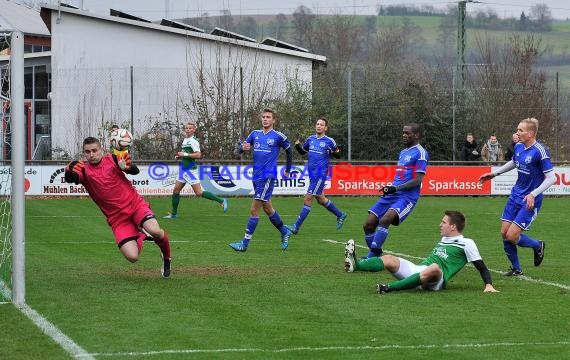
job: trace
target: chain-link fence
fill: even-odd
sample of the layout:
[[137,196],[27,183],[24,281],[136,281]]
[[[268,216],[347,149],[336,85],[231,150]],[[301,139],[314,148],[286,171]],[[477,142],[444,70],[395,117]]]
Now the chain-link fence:
[[496,135],[504,152],[511,145],[512,137],[521,119],[532,117],[540,120],[538,139],[549,147],[553,161],[570,161],[570,151],[568,144],[570,113],[570,98],[567,87],[562,84],[561,78],[570,74],[550,74],[539,72],[530,74],[504,73],[493,67],[484,65],[467,65],[462,68],[451,67],[410,71],[388,71],[382,68],[349,66],[341,73],[335,73],[325,69],[318,74],[313,85],[315,106],[334,120],[329,134],[345,145],[347,158],[354,160],[370,160],[395,159],[401,148],[401,131],[404,123],[415,122],[421,124],[424,132],[423,142],[433,161],[462,161],[461,152],[467,133],[472,133],[478,142],[479,151],[491,135]]
[[264,106],[273,106],[277,111],[280,119],[276,127],[294,140],[313,134],[315,121],[320,115],[329,118],[329,134],[342,146],[344,158],[353,161],[393,161],[401,149],[402,125],[411,122],[420,123],[424,134],[422,142],[429,152],[432,161],[461,161],[461,150],[467,133],[472,133],[481,147],[490,135],[496,135],[504,150],[510,145],[512,135],[521,119],[535,116],[540,122],[538,138],[548,146],[554,161],[570,161],[570,149],[566,145],[569,133],[570,103],[567,87],[561,79],[570,79],[570,74],[550,74],[536,70],[525,73],[483,64],[471,64],[460,67],[416,67],[394,70],[381,66],[348,65],[319,67],[312,69],[274,69],[278,77],[255,77],[256,69],[220,68],[217,74],[205,74],[196,69],[125,68],[121,69],[71,70],[58,74],[52,91],[55,97],[73,97],[79,103],[71,107],[54,99],[53,113],[79,130],[74,141],[79,143],[83,137],[95,134],[105,140],[111,125],[115,123],[134,130],[137,156],[142,160],[171,158],[181,141],[183,123],[189,119],[198,120],[199,134],[207,158],[225,160],[234,159],[233,147],[252,130],[260,127],[260,113]]

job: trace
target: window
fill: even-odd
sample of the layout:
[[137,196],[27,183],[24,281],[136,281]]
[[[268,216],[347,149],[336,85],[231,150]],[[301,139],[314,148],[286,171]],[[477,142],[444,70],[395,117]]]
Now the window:
[[46,70],[46,65],[36,66],[34,68],[35,86],[34,84],[35,90],[35,94],[34,99],[47,99],[47,93],[49,92],[48,85],[49,79],[49,75]]

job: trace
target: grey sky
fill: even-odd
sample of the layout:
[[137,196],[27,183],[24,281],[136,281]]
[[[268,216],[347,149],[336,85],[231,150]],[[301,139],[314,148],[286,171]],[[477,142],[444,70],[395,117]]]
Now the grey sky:
[[[317,14],[334,14],[338,13],[351,14],[375,14],[380,3],[384,6],[397,4],[420,5],[427,4],[439,8],[458,3],[456,1],[418,0],[413,1],[391,0],[270,0],[67,0],[69,4],[78,5],[83,1],[84,8],[99,14],[108,14],[111,7],[149,20],[158,20],[166,16],[166,9],[168,4],[170,18],[196,17],[205,12],[211,15],[218,15],[222,9],[230,10],[233,15],[266,14],[275,14],[279,13],[290,14],[300,5],[305,5]],[[501,17],[518,17],[523,10],[527,15],[532,6],[539,3],[543,3],[549,6],[555,19],[570,19],[570,2],[566,0],[490,0],[466,5],[468,11],[491,8],[495,10]],[[56,4],[55,0],[47,1]]]

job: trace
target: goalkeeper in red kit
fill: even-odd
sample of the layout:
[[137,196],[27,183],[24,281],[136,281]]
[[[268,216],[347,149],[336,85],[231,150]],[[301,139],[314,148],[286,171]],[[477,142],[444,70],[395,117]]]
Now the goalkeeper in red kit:
[[105,216],[111,228],[120,251],[129,262],[137,262],[147,235],[138,229],[143,229],[149,234],[160,249],[163,261],[161,272],[163,277],[169,277],[170,273],[171,252],[169,239],[167,234],[159,225],[149,205],[137,191],[123,173],[134,175],[139,173],[138,167],[132,163],[129,153],[122,155],[104,154],[100,141],[92,137],[86,137],[83,142],[83,152],[87,162],[75,161],[68,164],[65,171],[65,181],[69,183],[82,184]]

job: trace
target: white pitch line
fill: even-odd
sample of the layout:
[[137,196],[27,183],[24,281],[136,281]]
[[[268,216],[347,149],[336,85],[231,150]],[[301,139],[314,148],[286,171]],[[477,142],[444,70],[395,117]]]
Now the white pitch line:
[[64,350],[75,358],[87,359],[88,360],[94,359],[96,358],[77,344],[70,338],[62,332],[54,325],[26,304],[16,307],[25,315],[48,336],[62,347]]
[[[525,280],[531,282],[555,287],[560,288],[566,290],[570,290],[570,286],[568,285],[547,281],[539,279],[535,279],[524,275],[520,276],[515,277],[521,280]],[[384,252],[400,257],[411,258],[421,260],[425,257],[419,257],[407,254],[397,253],[384,250]],[[330,239],[323,239],[324,242],[335,244],[343,244],[341,245],[347,244],[344,242],[340,242],[336,240]],[[499,270],[489,269],[489,271],[495,273],[499,274],[503,274],[505,272]],[[362,245],[355,244],[358,248],[369,249]],[[472,264],[467,265],[472,267]]]
[[370,350],[376,351],[381,350],[399,349],[408,350],[437,349],[460,349],[479,348],[502,347],[539,346],[570,346],[570,341],[563,341],[559,342],[544,342],[516,343],[512,342],[490,343],[445,344],[406,345],[394,344],[390,344],[378,346],[371,346],[367,345],[359,346],[340,346],[318,347],[299,347],[275,349],[246,348],[208,349],[188,349],[136,352],[98,353],[86,354],[90,356],[103,357],[119,357],[131,356],[135,357],[159,355],[182,354],[205,353],[273,353],[306,352],[336,351],[340,350],[347,351]]

